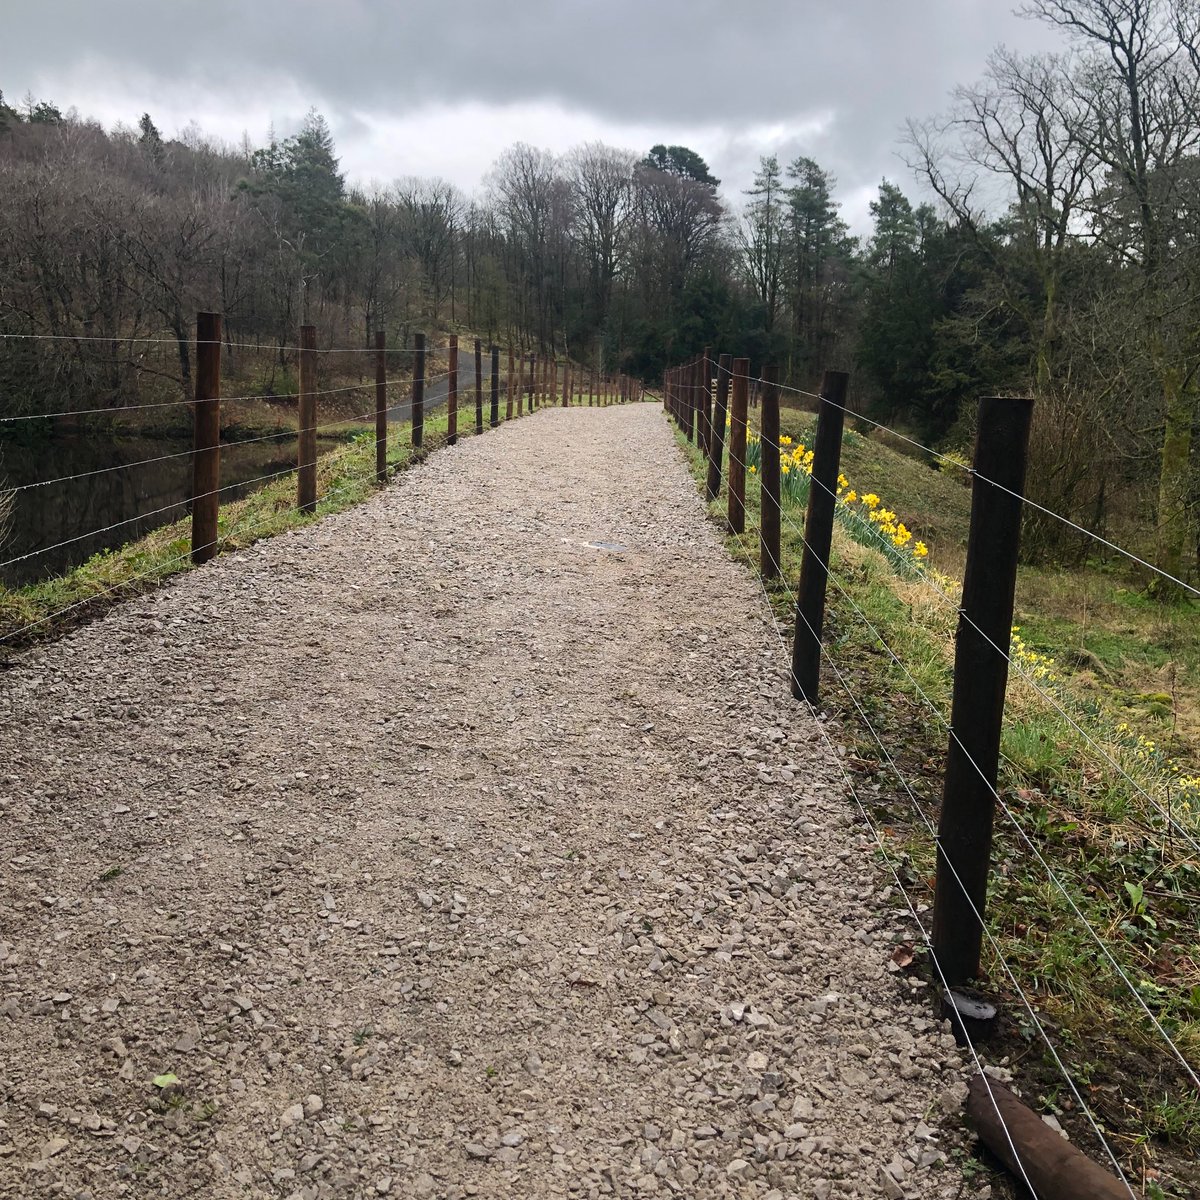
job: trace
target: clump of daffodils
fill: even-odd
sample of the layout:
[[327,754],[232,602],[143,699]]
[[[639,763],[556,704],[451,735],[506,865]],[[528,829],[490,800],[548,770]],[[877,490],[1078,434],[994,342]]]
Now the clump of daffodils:
[[[914,540],[914,535],[892,510],[884,506],[879,496],[872,492],[860,495],[844,474],[839,474],[837,482],[837,497],[859,521],[865,520],[887,547],[895,551],[901,551],[911,561],[919,563],[929,555],[928,547],[922,540]],[[786,481],[793,473],[811,477],[814,454],[803,442],[796,443],[784,434],[780,437],[781,455],[781,473],[785,480],[784,491],[789,492]]]

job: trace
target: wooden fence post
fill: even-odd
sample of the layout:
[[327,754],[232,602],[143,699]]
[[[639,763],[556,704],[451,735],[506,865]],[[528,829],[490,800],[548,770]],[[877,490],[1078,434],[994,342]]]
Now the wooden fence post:
[[972,508],[956,644],[950,735],[939,824],[937,872],[932,930],[933,953],[949,988],[978,976],[1002,727],[1029,437],[1034,402],[1027,398],[989,398],[980,401],[972,481]]
[[794,696],[815,705],[819,695],[821,643],[844,419],[848,376],[845,372],[826,371],[821,385],[813,464],[804,534],[805,543],[797,592],[797,610],[793,648],[791,685]]
[[474,342],[475,370],[475,435],[481,435],[483,431],[483,399],[482,376],[482,351],[480,339],[476,338]]
[[457,335],[450,335],[448,353],[447,431],[447,441],[450,446],[457,443],[458,413],[458,340]]
[[1047,1125],[1042,1115],[1025,1104],[996,1079],[977,1074],[968,1083],[967,1113],[973,1120],[981,1140],[1009,1169],[1016,1178],[1025,1180],[1041,1200],[1139,1200],[1139,1193],[1089,1159],[1054,1128]]
[[729,446],[728,491],[728,519],[731,531],[739,535],[745,531],[745,462],[747,439],[747,410],[749,358],[738,358],[733,360],[731,419]]
[[300,330],[299,371],[297,505],[301,513],[312,513],[316,507],[316,403],[317,365],[316,330],[314,325],[303,325]]
[[773,366],[764,366],[762,372],[760,434],[760,572],[764,580],[774,580],[782,577],[781,551],[781,467],[779,394]]
[[375,363],[376,371],[375,394],[376,450],[376,481],[381,484],[386,482],[387,474],[387,435],[388,431],[387,404],[386,335],[385,330],[377,330],[375,336]]
[[526,400],[529,413],[533,413],[533,398],[536,356],[531,354],[528,358],[528,383],[523,382],[521,395],[518,400],[518,413],[520,416],[522,400]]
[[508,366],[506,396],[506,420],[511,420],[514,415],[515,367],[515,355],[511,344],[508,349]]
[[496,428],[499,424],[499,395],[500,353],[498,345],[490,344],[490,353],[491,376],[490,381],[490,428]]
[[414,335],[414,355],[411,415],[412,445],[415,450],[423,446],[424,411],[425,357],[425,334],[417,331]]
[[597,373],[594,365],[588,376],[588,406],[593,407],[596,394],[597,382]]
[[718,360],[712,435],[709,454],[709,462],[706,483],[706,498],[711,503],[718,498],[720,491],[731,361],[730,354],[721,354]]
[[194,419],[193,488],[191,535],[191,562],[199,564],[212,559],[217,552],[220,462],[220,379],[221,315],[213,312],[198,312],[196,327],[196,363]]
[[698,409],[696,389],[694,385],[695,365],[695,359],[683,369],[682,383],[687,398],[686,417],[686,433],[688,442],[694,442],[696,438]]
[[562,393],[562,407],[567,408],[569,404],[570,366],[569,359],[564,363],[563,370]]
[[709,389],[710,362],[711,352],[710,347],[705,347],[701,356],[697,361],[695,376],[700,415],[700,436],[698,442],[700,449],[707,455],[711,436],[711,411]]

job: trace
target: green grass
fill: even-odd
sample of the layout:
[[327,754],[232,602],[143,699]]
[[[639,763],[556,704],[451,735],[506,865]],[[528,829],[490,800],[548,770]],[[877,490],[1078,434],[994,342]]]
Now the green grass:
[[[190,561],[190,522],[188,518],[162,527],[116,550],[99,553],[67,574],[20,588],[0,590],[0,654],[54,636],[98,614],[117,601],[149,591],[171,577],[194,568]],[[317,457],[317,511],[310,515],[296,510],[296,473],[288,472],[248,495],[221,507],[218,524],[219,554],[239,550],[261,539],[305,525],[364,501],[376,492],[374,429],[350,423],[325,433],[350,439]],[[443,407],[425,418],[423,451],[414,454],[408,425],[394,424],[389,428],[388,463],[390,473],[404,469],[445,443],[447,415]],[[460,409],[459,436],[473,435],[473,416]]]
[[[1180,720],[1200,637],[1193,615],[1131,598],[1131,581],[1092,564],[1075,573],[1023,569],[1024,601],[1020,608],[1025,667],[1071,717],[1119,766],[1109,765],[1032,684],[1015,673],[1010,677],[999,791],[1014,821],[1001,812],[996,819],[988,918],[995,949],[986,945],[984,986],[1002,1002],[1005,1029],[992,1054],[1011,1056],[1020,1082],[1087,1145],[1089,1135],[1004,966],[1008,964],[1072,1073],[1087,1080],[1083,1093],[1137,1182],[1157,1172],[1164,1197],[1192,1196],[1200,1186],[1200,1108],[1186,1099],[1194,1089],[1135,998],[1071,908],[1079,908],[1142,999],[1194,1067],[1200,1062],[1200,858],[1139,793],[1141,786],[1200,840],[1198,812],[1186,807],[1170,759],[1191,770],[1196,751]],[[878,816],[888,856],[907,880],[913,905],[932,905],[936,861],[926,821],[937,824],[952,680],[956,600],[947,601],[925,580],[898,574],[895,563],[840,520],[834,531],[825,645],[916,798],[915,806],[828,665],[822,675],[823,706],[842,718],[842,736],[860,769],[880,785]],[[848,431],[841,468],[859,494],[873,489],[931,549],[929,562],[948,577],[960,573],[970,495],[951,476]],[[781,550],[786,581],[799,577],[804,508],[785,505]],[[747,535],[727,538],[734,557],[758,565],[758,488],[747,484]],[[812,417],[788,412],[783,431],[811,445]],[[766,585],[785,628],[794,602],[786,584]],[[1179,664],[1174,690],[1158,686],[1167,661]],[[703,476],[700,456],[680,438],[697,481]],[[723,522],[725,496],[710,511]],[[1050,668],[1032,653],[1055,658]],[[1086,600],[1088,621],[1077,620]]]

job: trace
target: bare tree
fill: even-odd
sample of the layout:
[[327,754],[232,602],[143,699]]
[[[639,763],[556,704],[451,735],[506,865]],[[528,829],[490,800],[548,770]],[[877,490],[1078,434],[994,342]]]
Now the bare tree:
[[1108,208],[1119,205],[1121,191],[1128,199],[1136,235],[1131,247],[1143,280],[1141,307],[1161,405],[1162,434],[1158,494],[1158,537],[1160,564],[1170,574],[1180,576],[1193,531],[1189,528],[1193,509],[1192,433],[1200,408],[1197,371],[1200,342],[1196,332],[1194,295],[1190,301],[1191,319],[1180,322],[1180,290],[1192,289],[1194,273],[1186,268],[1196,245],[1178,237],[1178,214],[1195,182],[1187,163],[1200,146],[1200,56],[1197,52],[1198,19],[1194,0],[1033,0],[1023,12],[1064,29],[1083,52],[1086,67],[1076,92],[1087,113],[1083,134],[1098,162],[1109,171]]
[[614,282],[625,248],[627,228],[632,215],[633,181],[637,160],[634,154],[597,143],[588,143],[571,152],[566,161],[566,171],[575,199],[574,209],[575,229],[585,261],[594,326],[602,332],[607,328]]

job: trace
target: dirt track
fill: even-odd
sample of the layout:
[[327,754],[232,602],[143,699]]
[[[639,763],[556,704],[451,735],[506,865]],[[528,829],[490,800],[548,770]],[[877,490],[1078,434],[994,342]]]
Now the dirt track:
[[435,455],[368,504],[212,564],[19,661],[0,684],[0,1196],[406,1196],[948,1197],[973,1194],[941,1156],[954,1136],[938,1125],[964,1094],[958,1052],[888,965],[903,929],[818,731],[788,696],[780,648],[755,580],[725,555],[655,406],[545,411]]

